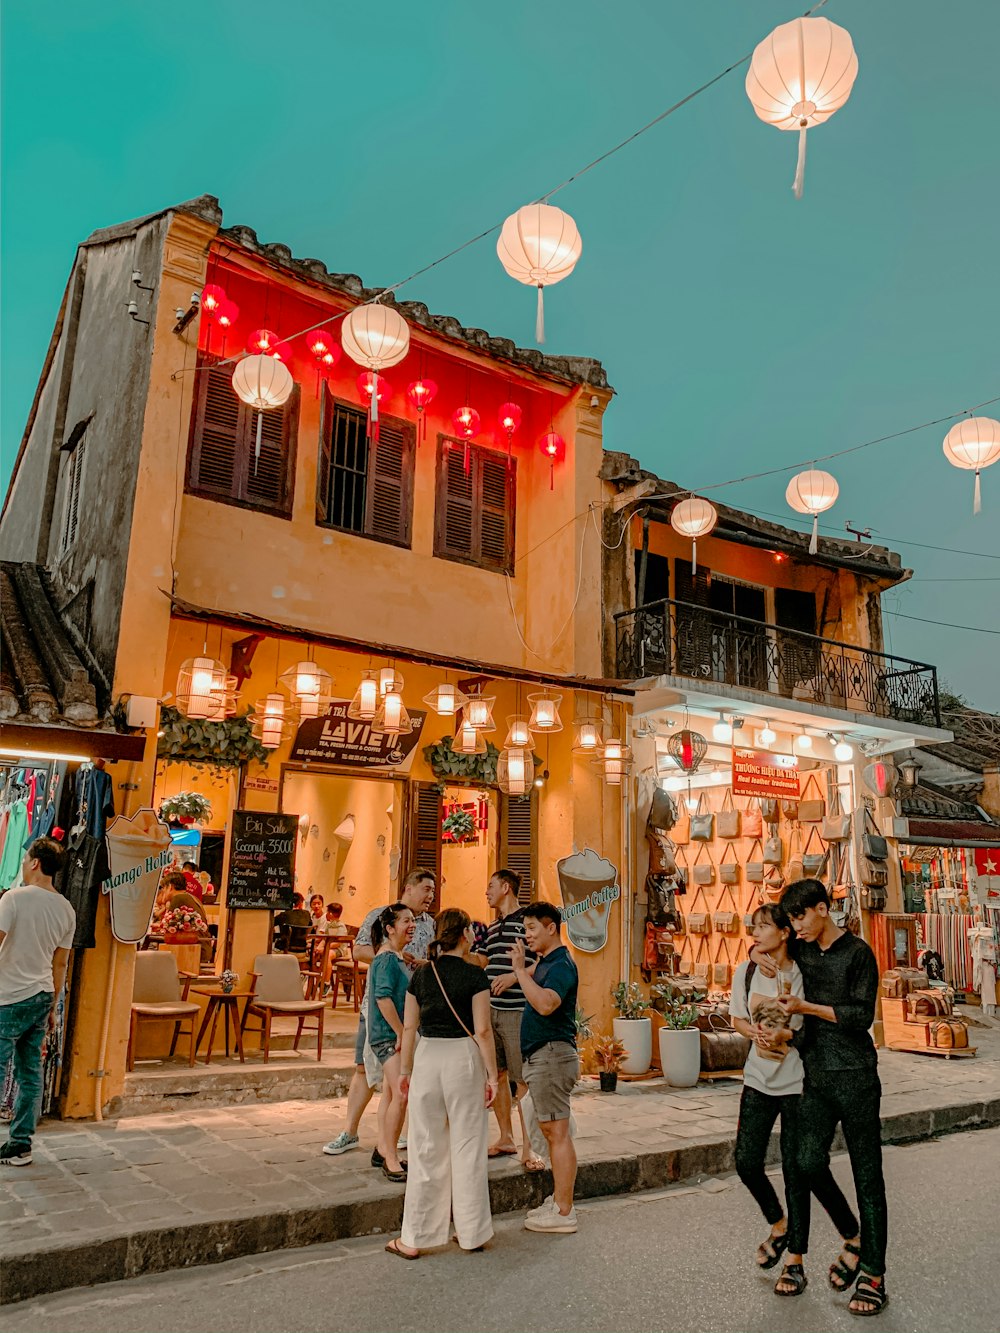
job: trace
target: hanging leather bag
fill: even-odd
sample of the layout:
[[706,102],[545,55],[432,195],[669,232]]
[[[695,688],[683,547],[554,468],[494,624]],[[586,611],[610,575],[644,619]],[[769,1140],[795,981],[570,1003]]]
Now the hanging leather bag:
[[788,859],[784,867],[783,876],[783,884],[792,883],[804,878],[804,869],[801,848],[801,836],[799,827],[795,825],[789,840],[789,850]]
[[647,822],[647,827],[659,830],[668,833],[678,820],[678,809],[669,794],[657,785],[654,791],[650,811]]
[[764,821],[771,824],[779,822],[780,814],[779,803],[776,798],[769,797],[765,798],[759,798],[759,805],[761,814]]
[[[807,837],[802,856],[802,864],[804,877],[815,878],[822,875],[829,855],[828,850],[822,847],[817,828],[812,826]],[[809,848],[814,838],[820,843],[819,850],[810,852]]]
[[727,849],[727,856],[733,856],[732,861],[725,860],[718,866],[718,872],[720,883],[728,885],[737,885],[740,880],[740,865],[731,849]]
[[691,840],[705,843],[713,841],[714,829],[714,816],[709,807],[706,795],[703,791],[699,798],[697,811],[690,819],[690,834]]
[[716,817],[717,834],[720,839],[727,840],[735,840],[741,836],[741,812],[734,806],[731,789],[727,788],[724,795],[722,805]]
[[777,866],[767,866],[765,869],[763,890],[768,902],[778,902],[783,894],[785,882],[781,868]]
[[760,808],[755,802],[751,802],[745,810],[741,812],[741,830],[743,838],[756,839],[763,837],[763,820]]
[[761,842],[757,837],[751,844],[749,858],[745,864],[745,874],[748,882],[758,884],[763,883],[765,867],[763,859],[758,860],[754,859],[754,848],[756,847],[762,859]]
[[647,903],[646,910],[646,920],[658,927],[672,927],[677,915],[675,906],[672,880],[665,876],[651,874],[647,875],[645,886]]
[[732,971],[727,952],[724,939],[720,937],[717,944],[715,957],[712,967],[712,984],[719,989],[726,989],[730,986]]
[[765,841],[763,845],[763,858],[765,865],[780,866],[784,859],[784,847],[781,837],[776,833],[772,833]]
[[839,789],[836,787],[830,813],[823,819],[821,834],[824,841],[828,843],[836,843],[848,841],[851,835],[851,815],[843,811]]
[[887,894],[884,887],[866,884],[862,886],[860,897],[860,905],[864,910],[873,911],[884,911],[887,904]]
[[671,839],[676,847],[687,845],[690,840],[690,816],[686,813],[680,813],[670,831]]
[[707,904],[704,899],[703,889],[699,887],[695,892],[692,902],[692,908],[698,908],[699,897],[701,901],[701,910],[693,910],[686,913],[686,923],[688,934],[706,936],[711,933],[712,927],[711,916],[707,908]]
[[673,875],[677,868],[674,846],[667,834],[655,828],[647,828],[646,837],[649,848],[649,873],[660,875]]
[[698,943],[693,962],[692,974],[695,980],[700,982],[707,986],[711,972],[711,960],[708,951],[708,943],[706,938],[702,937]]
[[[715,868],[708,848],[703,842],[699,847],[692,864],[692,873],[693,881],[696,885],[703,886],[712,885],[715,881]],[[704,861],[701,860],[703,854],[708,858]]]
[[[740,915],[736,907],[736,903],[730,890],[723,889],[717,909],[712,913],[714,931],[726,935],[738,933],[739,929]],[[729,907],[725,906],[727,897],[729,901]]]
[[[798,821],[805,823],[819,823],[824,819],[826,812],[826,803],[821,790],[816,772],[812,772],[808,776],[802,792],[802,797],[798,804]],[[810,789],[814,790],[815,796],[807,798]]]
[[887,868],[879,864],[864,860],[861,874],[862,884],[866,887],[885,888],[888,884],[888,872]]
[[865,816],[866,830],[862,835],[862,850],[865,857],[870,861],[885,862],[888,858],[888,842],[880,833],[870,812],[865,806]]
[[798,822],[799,818],[799,801],[791,799],[781,799],[781,813],[784,818],[790,822]]

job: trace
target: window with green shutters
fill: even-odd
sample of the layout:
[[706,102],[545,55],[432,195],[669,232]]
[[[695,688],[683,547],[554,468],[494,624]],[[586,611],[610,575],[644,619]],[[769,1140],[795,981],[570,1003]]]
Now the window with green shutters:
[[435,555],[501,572],[512,573],[514,562],[514,529],[516,482],[516,462],[503,453],[441,435],[438,444],[437,491],[435,521]]

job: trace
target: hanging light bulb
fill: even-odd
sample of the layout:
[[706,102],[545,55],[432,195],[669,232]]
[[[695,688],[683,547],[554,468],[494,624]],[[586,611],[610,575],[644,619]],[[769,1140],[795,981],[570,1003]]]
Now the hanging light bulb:
[[487,744],[483,733],[465,721],[460,727],[452,747],[455,753],[466,755],[486,754],[487,750]]
[[771,746],[777,741],[777,734],[772,728],[769,720],[765,719],[765,724],[758,734],[758,739],[760,743],[766,746]]
[[576,722],[576,739],[574,748],[577,752],[587,754],[596,754],[602,747],[602,723],[589,717]]
[[456,409],[452,415],[452,423],[456,435],[463,440],[472,440],[480,431],[480,415],[475,409],[467,404]]
[[842,735],[834,746],[834,758],[839,762],[845,763],[851,760],[854,754],[854,748]]
[[258,328],[251,333],[246,346],[247,354],[252,355],[269,356],[274,357],[275,351],[281,341],[274,331],[264,328]]
[[559,708],[562,698],[561,694],[548,691],[542,691],[528,695],[528,699],[532,706],[532,711],[528,726],[532,733],[541,732],[552,733],[561,731],[563,726],[559,713]]
[[794,739],[794,749],[801,751],[811,751],[813,747],[813,739],[811,735],[804,731]]
[[713,768],[710,779],[713,785],[720,785],[724,783],[726,775],[724,770],[720,769],[714,769]]
[[357,689],[346,714],[353,720],[372,722],[378,709],[379,703],[379,686],[377,674],[372,670],[367,670],[363,673]]
[[498,426],[506,434],[508,461],[511,457],[513,436],[520,425],[522,420],[522,408],[512,400],[502,404],[498,413]]
[[550,490],[554,489],[554,470],[556,462],[562,462],[566,455],[566,443],[562,436],[553,430],[542,436],[539,442],[540,452],[549,460],[550,468]]
[[443,717],[454,716],[465,704],[467,696],[455,686],[449,683],[442,683],[424,697],[423,702],[438,715]]
[[720,716],[720,721],[714,724],[712,731],[713,739],[720,743],[728,744],[732,742],[733,738],[733,729],[731,723],[727,722],[724,716]]
[[699,497],[692,496],[676,504],[670,514],[671,527],[682,536],[692,540],[692,573],[697,569],[697,539],[707,535],[715,528],[718,518],[717,509],[708,501]]

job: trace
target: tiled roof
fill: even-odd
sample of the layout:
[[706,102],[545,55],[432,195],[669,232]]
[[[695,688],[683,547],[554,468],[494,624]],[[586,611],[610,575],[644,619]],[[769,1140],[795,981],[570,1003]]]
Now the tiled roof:
[[988,822],[974,800],[980,788],[967,784],[955,789],[944,789],[929,783],[919,783],[912,791],[902,794],[900,800],[902,815],[909,817],[956,819],[980,822]]
[[106,692],[95,668],[83,661],[84,650],[74,642],[74,631],[60,614],[53,598],[51,583],[45,570],[36,564],[0,561],[0,651],[0,722],[98,727],[102,721],[102,704],[106,704]]

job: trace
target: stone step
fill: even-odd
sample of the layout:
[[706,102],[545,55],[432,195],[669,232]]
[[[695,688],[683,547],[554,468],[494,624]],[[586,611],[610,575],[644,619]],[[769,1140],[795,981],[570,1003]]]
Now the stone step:
[[303,1050],[294,1055],[284,1055],[272,1046],[272,1058],[266,1065],[256,1056],[243,1065],[237,1058],[216,1058],[208,1067],[200,1059],[193,1068],[176,1062],[140,1064],[126,1078],[122,1095],[113,1099],[106,1112],[108,1119],[155,1114],[207,1107],[219,1107],[301,1100],[318,1100],[345,1096],[354,1070],[353,1058],[334,1048],[325,1051],[322,1062]]

